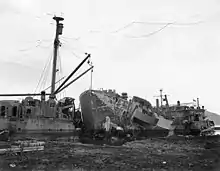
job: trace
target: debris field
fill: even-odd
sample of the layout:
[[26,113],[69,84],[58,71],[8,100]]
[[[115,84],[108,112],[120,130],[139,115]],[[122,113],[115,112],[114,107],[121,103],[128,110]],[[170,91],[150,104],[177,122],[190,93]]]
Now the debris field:
[[139,140],[128,142],[120,146],[119,146],[84,144],[78,142],[74,142],[62,140],[56,141],[50,141],[46,142],[45,147],[43,151],[37,151],[20,154],[5,154],[0,156],[0,171],[22,170],[35,171],[48,171],[52,170],[57,171],[100,171],[98,170],[109,171],[124,170],[129,171],[138,170],[142,171],[146,170],[163,171],[167,170],[171,171],[186,170],[193,170],[204,171],[202,170],[216,171],[220,170],[220,145],[217,139],[212,140],[179,138],[150,138],[143,140]]

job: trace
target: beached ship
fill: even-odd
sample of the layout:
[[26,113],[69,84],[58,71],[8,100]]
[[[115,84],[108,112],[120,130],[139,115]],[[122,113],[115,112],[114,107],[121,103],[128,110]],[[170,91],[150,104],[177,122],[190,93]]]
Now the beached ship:
[[[8,130],[15,133],[38,133],[42,134],[47,133],[47,134],[56,133],[62,134],[67,133],[71,133],[75,131],[76,123],[80,123],[76,120],[80,120],[81,115],[75,115],[78,113],[76,110],[74,101],[75,99],[71,97],[65,97],[61,100],[57,100],[56,95],[66,88],[86,73],[94,67],[92,65],[90,68],[73,80],[66,84],[67,82],[80,67],[90,58],[90,54],[86,54],[85,58],[75,69],[63,82],[56,90],[56,86],[57,58],[58,49],[61,45],[59,37],[62,33],[63,28],[63,24],[61,22],[64,18],[56,16],[52,18],[56,21],[56,32],[54,42],[54,47],[53,62],[52,73],[51,92],[42,91],[41,93],[35,94],[0,94],[0,96],[27,96],[22,101],[12,100],[0,100],[0,130]],[[40,96],[40,99],[35,98],[36,96]]]
[[127,111],[128,106],[128,102],[126,99],[120,98],[122,97],[113,90],[87,90],[80,95],[79,100],[80,98],[80,103],[82,115],[82,119],[86,129],[91,130],[101,129],[105,120],[106,116],[110,117],[112,123],[114,123],[118,125],[121,125],[122,114]]
[[91,130],[97,130],[102,129],[104,122],[105,124],[106,117],[109,117],[111,121],[113,127],[120,127],[126,130],[130,129],[159,130],[163,130],[161,131],[167,130],[167,133],[172,122],[172,121],[168,120],[161,116],[159,116],[152,110],[153,108],[150,102],[142,98],[135,96],[128,100],[127,92],[120,95],[113,90],[87,90],[80,95],[80,101],[82,114],[82,118],[86,129]]
[[[122,127],[124,130],[127,129],[143,130],[147,135],[151,135],[155,134],[160,135],[168,135],[170,130],[174,130],[178,134],[189,134],[198,135],[203,130],[208,128],[212,126],[212,121],[207,120],[204,115],[205,110],[204,107],[190,108],[183,105],[179,103],[179,101],[177,105],[170,106],[167,99],[167,96],[161,94],[161,107],[159,104],[159,99],[156,99],[156,107],[152,106],[150,102],[142,98],[135,96],[132,97],[132,99],[128,100],[127,93],[123,93],[120,95],[113,90],[88,90],[84,92],[80,95],[80,101],[83,121],[86,129],[91,130],[97,130],[102,129],[107,117],[109,117],[111,121],[113,127]],[[166,101],[166,105],[163,105],[163,101]]]
[[[207,120],[207,116],[205,116],[205,110],[204,106],[200,106],[199,101],[199,99],[195,100],[193,98],[193,102],[187,103],[182,103],[181,105],[180,101],[177,101],[177,104],[173,105],[170,105],[168,101],[167,95],[163,95],[161,89],[160,92],[161,105],[159,105],[159,99],[156,99],[156,106],[154,109],[155,112],[167,119],[173,121],[170,129],[174,130],[175,134],[196,135],[200,135],[204,130],[212,128],[214,126],[214,122],[208,119]],[[166,105],[163,105],[163,101],[165,101]]]

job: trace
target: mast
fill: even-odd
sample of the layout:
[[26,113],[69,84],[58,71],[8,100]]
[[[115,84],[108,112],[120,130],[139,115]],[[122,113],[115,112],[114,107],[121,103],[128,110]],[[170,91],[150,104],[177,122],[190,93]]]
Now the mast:
[[163,96],[162,91],[164,90],[160,89],[160,93],[161,103],[161,108],[163,105]]
[[57,54],[59,46],[60,46],[59,35],[62,35],[63,24],[59,22],[64,20],[64,18],[60,17],[58,17],[54,16],[53,18],[56,22],[56,32],[54,42],[54,47],[53,60],[52,75],[51,89],[51,93],[50,98],[55,98],[55,88],[56,76],[56,72],[57,58]]
[[91,76],[90,80],[91,78],[90,82],[91,80],[90,85],[90,90],[92,90],[92,79],[93,73],[93,69],[91,69]]

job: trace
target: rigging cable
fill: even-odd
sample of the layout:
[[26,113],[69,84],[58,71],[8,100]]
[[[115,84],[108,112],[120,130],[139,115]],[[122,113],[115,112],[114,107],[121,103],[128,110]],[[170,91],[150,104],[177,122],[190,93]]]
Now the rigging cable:
[[46,71],[43,79],[42,82],[40,89],[41,90],[45,89],[47,80],[50,70],[53,57],[53,55],[52,53],[50,60],[46,69]]
[[73,51],[69,48],[68,49],[65,45],[67,44],[64,44],[63,49],[67,50],[72,53],[72,55],[79,59],[81,59],[81,57],[80,57]]
[[[69,48],[73,49],[77,49],[74,47],[72,47],[68,44],[72,44],[70,42],[70,40],[68,40],[65,38],[62,37],[59,39],[63,41],[62,45],[63,44],[69,46]],[[83,51],[83,53],[84,53],[84,52]]]
[[[60,62],[60,56],[58,51],[57,56],[58,56],[57,61],[58,66],[57,69],[57,75],[58,81],[61,77],[60,78],[61,73]],[[61,99],[61,94],[58,94],[58,95],[57,99]],[[59,85],[60,85],[60,82],[56,83]],[[56,89],[56,85],[55,83],[55,87]]]
[[79,41],[80,37],[76,38],[70,37],[61,36],[63,37],[59,37],[61,38],[68,39],[76,41]]
[[[62,39],[60,40],[64,41],[63,45],[64,43],[64,46],[68,46],[66,47],[70,49],[75,49],[82,53],[83,54],[85,54],[85,51],[81,50],[78,49],[69,45],[70,44],[68,40]],[[74,57],[76,55],[75,53]]]
[[50,62],[52,56],[51,52],[50,55],[49,54],[48,59],[41,74],[41,75],[36,88],[34,92],[34,94],[35,94],[38,88],[43,77],[45,71],[48,66],[48,65]]
[[[140,21],[135,21],[131,22],[127,24],[126,24],[122,27],[112,31],[107,32],[110,34],[114,34],[122,31],[130,27],[131,27],[136,24],[149,25],[170,25],[172,24],[174,26],[184,26],[197,25],[201,23],[204,23],[204,21],[190,22],[185,23],[177,22],[156,22]],[[77,38],[71,37],[66,37],[62,36],[61,38],[66,39],[77,41],[79,41],[84,35],[78,37]],[[100,33],[104,33],[103,31],[89,30],[91,31],[87,31],[87,33],[92,34],[97,33],[95,34]]]
[[135,21],[131,22],[120,28],[114,31],[109,32],[112,33],[117,33],[130,27],[131,27],[136,24],[149,25],[171,25],[171,24],[175,26],[182,26],[195,25],[199,24],[204,22],[205,21],[201,21],[190,23],[186,23],[170,22],[150,22]]
[[173,23],[168,23],[159,29],[148,34],[139,36],[130,36],[126,35],[126,37],[131,38],[143,38],[148,37],[160,32],[166,28],[168,26],[172,24]]
[[[58,53],[58,60],[59,66],[58,64],[59,68],[59,70],[58,73],[59,71],[58,76],[60,80],[63,76],[63,73],[61,59],[60,50]],[[60,99],[63,97],[61,96],[65,97],[65,90],[62,92],[64,93],[60,93]],[[61,82],[59,81],[58,85],[60,86]]]
[[47,48],[51,46],[51,42],[48,46],[42,46],[42,41],[41,40],[37,40],[36,42],[35,40],[36,45],[28,47],[28,48],[23,49],[19,49],[18,51],[23,52],[29,51],[36,48],[40,47],[43,48]]

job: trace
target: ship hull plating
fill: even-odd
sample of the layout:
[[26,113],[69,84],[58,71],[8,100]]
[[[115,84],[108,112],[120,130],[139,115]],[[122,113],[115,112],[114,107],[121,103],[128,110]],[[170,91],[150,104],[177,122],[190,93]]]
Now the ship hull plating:
[[[169,130],[169,126],[172,122],[173,121],[169,121],[164,127],[164,123],[162,123],[157,121],[162,119],[161,118],[157,119],[156,118],[155,116],[149,116],[146,114],[141,113],[141,116],[137,117],[138,110],[135,109],[136,107],[137,102],[134,102],[131,104],[128,103],[119,109],[119,107],[116,111],[112,110],[112,105],[110,105],[109,101],[112,101],[112,98],[106,94],[103,93],[99,91],[93,90],[87,90],[80,95],[80,101],[83,121],[85,126],[88,130],[97,130],[101,128],[103,123],[105,122],[106,116],[110,116],[111,122],[119,126],[125,127],[130,125],[131,127],[132,125],[136,128],[138,134],[142,134],[144,136],[164,136],[168,135]],[[124,111],[128,111],[126,116],[125,117]],[[127,119],[123,119],[123,117],[125,118]],[[134,112],[131,111],[136,111]],[[163,122],[163,118],[162,121]]]
[[15,120],[13,121],[9,119],[5,118],[0,118],[0,130],[4,129],[8,129],[13,132],[19,134],[64,134],[66,133],[67,134],[75,131],[75,127],[72,122],[63,120],[43,118],[31,118],[22,120]]
[[109,107],[103,104],[90,90],[87,90],[80,95],[80,103],[81,107],[82,115],[83,122],[86,128],[86,129],[93,130],[100,129],[102,126],[102,124],[107,116],[109,116],[111,120],[115,121],[117,117],[114,115],[114,111]]

